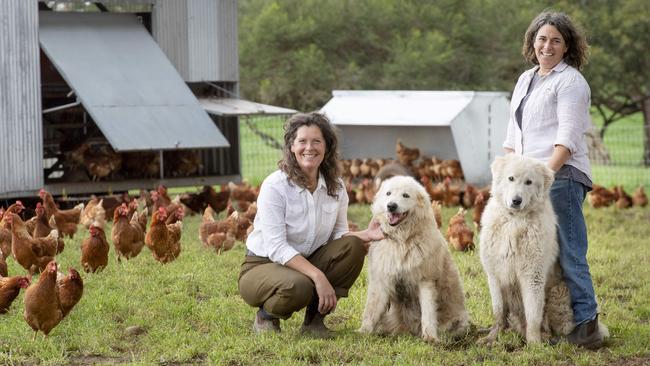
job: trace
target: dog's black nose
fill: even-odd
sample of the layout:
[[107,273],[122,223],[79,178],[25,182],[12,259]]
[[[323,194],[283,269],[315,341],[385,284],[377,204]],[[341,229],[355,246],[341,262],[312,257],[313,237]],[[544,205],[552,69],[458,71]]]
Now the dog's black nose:
[[393,212],[397,210],[398,206],[397,203],[391,202],[390,201],[387,205],[387,208],[389,212]]
[[517,207],[521,205],[522,201],[522,198],[519,196],[515,196],[512,200],[512,205],[513,207]]

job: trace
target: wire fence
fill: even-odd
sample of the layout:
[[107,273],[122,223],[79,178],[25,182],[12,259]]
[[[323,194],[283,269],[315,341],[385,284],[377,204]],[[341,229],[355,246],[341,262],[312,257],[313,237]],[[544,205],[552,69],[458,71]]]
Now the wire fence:
[[[644,126],[641,119],[617,122],[611,125],[604,134],[604,138],[600,139],[600,131],[597,127],[588,138],[594,183],[608,187],[615,185],[623,185],[626,190],[630,190],[642,185],[650,189],[650,167],[643,164],[645,140]],[[283,132],[283,123],[289,116],[256,116],[254,117],[242,117],[240,126],[241,140],[242,170],[243,178],[254,184],[260,184],[266,176],[277,169],[277,162],[282,158]],[[364,155],[357,158],[366,158]]]
[[644,157],[645,147],[648,143],[646,139],[647,134],[640,120],[635,123],[614,123],[605,132],[604,137],[600,139],[600,131],[597,127],[594,131],[595,141],[590,142],[590,157],[593,173],[594,183],[605,186],[622,185],[627,189],[631,189],[641,185],[650,187],[650,166],[644,165]]
[[241,152],[242,166],[242,177],[252,184],[259,185],[265,177],[277,169],[277,162],[282,158],[283,136],[283,124],[288,116],[258,116],[250,117],[240,117]]

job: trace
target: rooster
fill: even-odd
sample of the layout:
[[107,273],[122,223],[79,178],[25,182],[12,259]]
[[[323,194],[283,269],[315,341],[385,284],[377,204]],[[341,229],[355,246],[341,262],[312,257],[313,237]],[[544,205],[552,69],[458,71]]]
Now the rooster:
[[486,205],[487,201],[483,192],[479,191],[476,197],[474,202],[474,206],[472,214],[472,218],[476,231],[479,232],[481,228],[481,218]]
[[102,227],[97,223],[91,224],[89,230],[90,236],[84,240],[81,246],[81,264],[85,272],[95,272],[106,267],[108,261],[109,245],[106,239],[106,235]]
[[229,250],[233,248],[235,244],[235,239],[234,235],[230,232],[223,233],[221,232],[217,232],[210,235],[207,240],[209,246],[214,247],[218,255],[220,255],[224,252]]
[[636,206],[645,207],[648,203],[648,199],[644,190],[644,186],[640,185],[635,191],[632,196],[633,205]]
[[[36,214],[34,224],[32,231],[32,237],[34,238],[47,237],[56,226],[54,220],[55,222],[53,215],[48,221],[45,210],[41,203],[38,202],[35,210]],[[64,243],[63,239],[59,236],[56,254],[61,253],[64,249]],[[29,227],[27,230],[29,231]]]
[[257,200],[258,191],[247,183],[245,183],[238,185],[232,182],[228,182],[228,189],[230,192],[230,198],[235,200],[242,201],[253,202]]
[[632,198],[632,197],[627,194],[621,185],[614,187],[615,193],[618,197],[615,203],[615,204],[618,209],[622,209],[631,207],[633,203]]
[[180,244],[182,225],[182,221],[178,221],[172,224],[165,223],[168,217],[165,207],[161,207],[152,214],[152,220],[150,228],[145,237],[145,243],[152,253],[154,258],[163,264],[173,261],[178,257],[181,251],[181,244]]
[[163,185],[159,185],[156,190],[151,192],[151,198],[153,202],[152,213],[157,211],[159,207],[166,207],[170,205],[172,201],[168,194],[167,188]]
[[587,199],[592,207],[595,208],[605,207],[609,206],[617,200],[615,193],[602,186],[597,185],[593,183],[592,191],[587,195]]
[[56,222],[57,228],[62,237],[67,234],[72,239],[77,230],[78,223],[79,225],[81,213],[84,207],[83,202],[73,208],[68,210],[61,210],[57,207],[51,194],[41,188],[39,195],[42,200],[45,207],[46,214],[48,219],[53,215]]
[[11,227],[8,221],[8,214],[11,213],[20,214],[21,211],[25,209],[21,201],[17,201],[8,207],[0,220],[0,252],[1,250],[5,259],[12,254],[12,245],[11,247],[12,240]]
[[81,216],[80,223],[87,228],[89,228],[93,222],[97,222],[103,227],[105,223],[106,217],[106,212],[103,206],[103,199],[99,199],[94,195],[85,206],[82,212]]
[[472,185],[471,184],[467,184],[463,193],[462,194],[462,198],[461,203],[463,207],[467,209],[473,207],[476,198],[478,193],[477,189]]
[[202,190],[200,194],[203,199],[217,214],[226,209],[229,201],[230,196],[230,192],[226,185],[222,186],[220,192],[216,192],[213,186],[205,185]]
[[78,271],[73,268],[70,268],[67,276],[60,272],[57,272],[57,278],[56,283],[58,290],[59,301],[63,319],[67,316],[74,306],[78,303],[82,296],[83,292],[83,281]]
[[28,287],[30,283],[30,278],[23,276],[14,276],[12,277],[0,276],[0,314],[8,312],[10,306],[15,299],[18,295],[21,288],[24,289]]
[[234,211],[225,219],[217,222],[214,218],[214,211],[210,208],[206,208],[203,215],[202,222],[199,228],[199,237],[204,246],[210,247],[210,236],[216,233],[230,233],[235,239],[243,241],[245,240],[248,234],[248,230],[251,225],[251,221],[245,216],[247,215]]
[[45,269],[40,276],[38,282],[29,286],[25,292],[24,301],[24,319],[35,332],[34,340],[38,331],[43,332],[46,336],[55,327],[59,324],[63,317],[59,295],[59,289],[57,285],[57,271],[58,267],[56,261],[52,260],[46,265]]
[[97,181],[110,175],[114,172],[120,170],[122,163],[122,157],[118,154],[109,146],[93,147],[86,143],[85,142],[70,154],[71,159],[77,164],[84,166],[93,181]]
[[120,262],[122,257],[126,258],[127,260],[136,256],[140,253],[144,245],[145,234],[147,219],[147,209],[145,208],[142,213],[138,214],[133,204],[127,205],[123,202],[114,212],[113,220],[114,222],[111,233],[111,236],[115,250],[118,262]]
[[417,160],[420,156],[420,152],[418,148],[409,148],[402,144],[401,140],[398,139],[396,145],[396,154],[397,158],[402,165],[409,167],[413,166],[413,161]]
[[465,251],[474,249],[473,235],[474,235],[473,231],[468,227],[465,221],[465,209],[459,208],[459,212],[451,218],[447,229],[447,238],[456,251]]
[[17,262],[31,274],[42,271],[49,262],[53,260],[57,250],[58,244],[58,231],[53,229],[47,237],[39,238],[33,238],[28,232],[21,218],[17,214],[10,213],[7,218],[11,224],[12,238],[12,253]]

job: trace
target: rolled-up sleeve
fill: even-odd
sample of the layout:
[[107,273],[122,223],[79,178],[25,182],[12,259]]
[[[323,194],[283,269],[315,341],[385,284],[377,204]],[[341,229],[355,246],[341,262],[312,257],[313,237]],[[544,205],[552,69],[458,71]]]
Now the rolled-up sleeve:
[[256,220],[260,227],[265,248],[270,260],[277,263],[284,264],[300,253],[288,244],[285,220],[286,200],[284,196],[272,186],[263,184],[257,201],[258,205],[258,212],[259,220]]
[[585,119],[589,119],[590,91],[588,84],[581,78],[574,78],[559,86],[557,94],[557,116],[559,124],[557,135],[553,145],[561,145],[567,148],[571,154],[575,153],[579,143],[583,137],[585,130]]
[[[335,240],[340,238],[345,234],[349,232],[349,228],[347,216],[349,198],[346,190],[342,189],[339,193],[339,201],[337,217],[333,232],[330,240]],[[342,186],[345,187],[345,185]]]

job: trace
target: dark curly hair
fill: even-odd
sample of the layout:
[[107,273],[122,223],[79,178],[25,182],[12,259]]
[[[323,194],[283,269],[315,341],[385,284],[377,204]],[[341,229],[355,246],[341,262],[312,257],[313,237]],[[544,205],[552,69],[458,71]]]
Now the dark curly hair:
[[534,45],[537,33],[542,26],[547,25],[552,25],[560,32],[568,48],[563,60],[569,65],[579,70],[588,62],[587,57],[588,45],[585,37],[582,32],[565,13],[546,10],[535,17],[529,26],[525,34],[522,52],[525,59],[530,62],[537,65],[539,63],[535,54]]
[[328,195],[338,197],[336,191],[343,187],[338,180],[340,174],[340,170],[338,162],[338,143],[337,130],[325,115],[317,112],[301,113],[294,115],[285,122],[284,129],[284,137],[283,158],[278,163],[279,169],[286,173],[290,180],[299,186],[307,189],[309,184],[308,178],[302,171],[291,149],[291,147],[296,137],[298,129],[303,126],[316,126],[320,129],[325,141],[325,156],[319,168],[319,172],[323,175],[327,188]]

